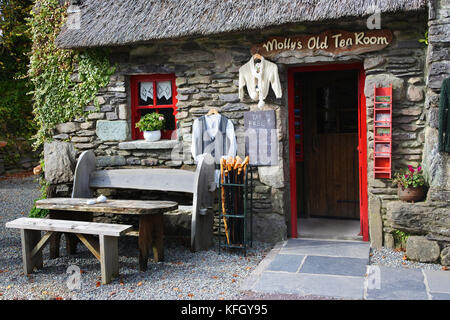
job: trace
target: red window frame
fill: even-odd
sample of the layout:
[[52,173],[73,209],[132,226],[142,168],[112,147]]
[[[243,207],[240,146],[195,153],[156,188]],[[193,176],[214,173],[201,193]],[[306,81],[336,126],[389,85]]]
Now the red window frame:
[[[140,119],[140,110],[146,109],[147,110],[156,109],[156,113],[160,109],[172,109],[175,123],[174,124],[174,130],[161,130],[161,139],[176,139],[177,117],[176,119],[177,109],[177,90],[175,82],[176,78],[174,74],[148,74],[144,75],[135,75],[130,77],[131,97],[131,124],[132,140],[143,139],[143,132],[134,126]],[[157,105],[156,92],[156,81],[171,81],[172,85],[172,104],[161,105]],[[139,82],[153,82],[153,88],[154,96],[152,105],[139,105]]]

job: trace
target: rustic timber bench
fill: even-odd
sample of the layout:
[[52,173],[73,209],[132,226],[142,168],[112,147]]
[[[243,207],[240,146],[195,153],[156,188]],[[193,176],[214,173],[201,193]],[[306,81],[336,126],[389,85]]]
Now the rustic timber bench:
[[[127,231],[127,234],[138,235],[139,239],[139,262],[140,270],[145,271],[147,267],[148,253],[150,246],[153,248],[154,261],[160,261],[164,258],[163,243],[163,230],[161,226],[163,219],[163,213],[169,211],[174,210],[178,208],[178,204],[172,201],[126,200],[120,200],[112,199],[102,202],[88,204],[86,198],[49,198],[36,201],[35,206],[37,208],[49,210],[49,218],[53,219],[75,221],[93,221],[93,213],[102,213],[122,215],[134,215],[139,217],[139,231]],[[59,252],[61,233],[57,233],[50,241],[50,258],[55,258],[59,257]],[[66,239],[66,251],[70,254],[76,253],[76,247],[79,240],[73,234],[65,233]]]
[[[110,224],[79,221],[58,220],[34,218],[19,218],[5,224],[7,228],[15,228],[21,230],[22,251],[23,265],[25,274],[30,274],[34,268],[43,268],[43,258],[42,251],[48,241],[60,232],[75,234],[78,238],[100,262],[101,268],[102,283],[106,284],[119,275],[118,244],[118,237],[122,235],[127,231],[131,229],[131,225]],[[91,235],[99,235],[99,240],[94,239]],[[41,231],[47,232],[41,238]]]
[[[214,215],[211,209],[213,203],[215,186],[214,178],[215,170],[215,163],[211,155],[205,154],[200,157],[195,171],[175,169],[154,168],[140,169],[123,169],[97,170],[95,154],[91,151],[85,151],[79,157],[75,171],[72,198],[93,198],[93,189],[100,188],[109,188],[166,191],[191,193],[193,197],[192,204],[191,231],[191,251],[208,250],[213,244],[213,225]],[[140,270],[146,270],[146,251],[150,241],[162,244],[163,230],[162,211],[158,218],[155,217],[150,221],[144,223],[144,219],[150,220],[151,215],[141,216],[139,231],[131,231],[126,234],[139,236],[140,256]],[[53,207],[46,205],[51,199],[36,201],[36,207],[55,210],[50,212],[50,219],[60,219],[79,220],[66,217],[67,211],[61,214],[60,209],[67,210],[58,205]],[[123,212],[111,212],[118,214],[126,214],[128,202],[131,211],[134,202],[139,202],[139,200],[119,200],[123,203]],[[154,257],[156,261],[161,260],[163,256],[162,248],[160,244],[153,253],[159,253]],[[89,211],[90,207],[86,204],[81,211]]]

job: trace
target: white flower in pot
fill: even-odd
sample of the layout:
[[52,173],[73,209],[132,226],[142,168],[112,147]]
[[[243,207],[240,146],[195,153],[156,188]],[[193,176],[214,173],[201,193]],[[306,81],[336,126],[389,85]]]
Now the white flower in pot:
[[143,116],[137,124],[136,122],[136,127],[143,131],[144,135],[144,139],[147,141],[156,141],[160,140],[161,136],[161,129],[163,129],[165,124],[165,119],[163,115],[155,112],[154,113],[150,113]]

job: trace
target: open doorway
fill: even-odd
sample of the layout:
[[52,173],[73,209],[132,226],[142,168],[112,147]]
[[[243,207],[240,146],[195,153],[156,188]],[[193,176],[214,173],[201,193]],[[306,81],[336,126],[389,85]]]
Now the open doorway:
[[[335,65],[291,69],[289,73],[290,91],[289,117],[291,142],[290,147],[291,189],[291,216],[297,223],[297,237],[308,237],[362,240],[365,232],[367,216],[366,195],[364,179],[367,172],[365,154],[365,103],[364,105],[364,118],[362,118],[362,81],[360,65]],[[364,240],[368,240],[366,235]]]

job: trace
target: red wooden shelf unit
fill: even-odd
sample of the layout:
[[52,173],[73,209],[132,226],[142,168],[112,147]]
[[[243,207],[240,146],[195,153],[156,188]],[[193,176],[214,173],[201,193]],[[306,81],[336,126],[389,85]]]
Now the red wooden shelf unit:
[[392,84],[388,87],[378,88],[374,85],[374,163],[374,178],[377,179],[391,179],[392,145]]

